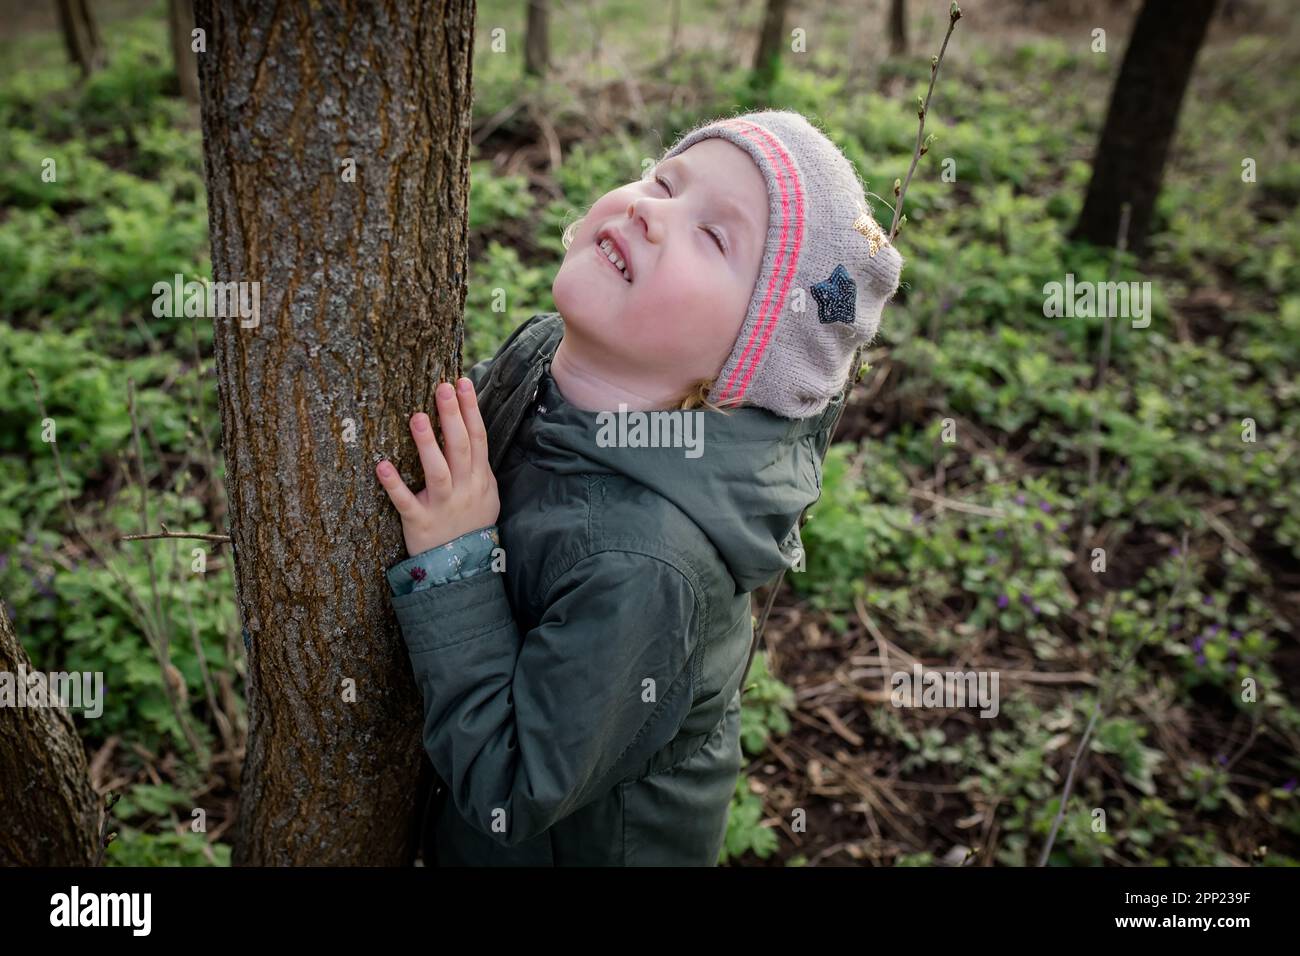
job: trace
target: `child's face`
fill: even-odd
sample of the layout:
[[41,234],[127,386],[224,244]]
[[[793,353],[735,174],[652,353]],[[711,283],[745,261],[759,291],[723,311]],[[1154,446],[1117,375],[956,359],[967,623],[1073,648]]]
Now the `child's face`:
[[[650,402],[672,399],[701,380],[714,377],[730,353],[744,319],[759,271],[767,228],[768,202],[764,178],[750,157],[734,144],[716,137],[703,140],[652,169],[643,179],[618,187],[600,198],[582,220],[552,286],[554,301],[565,322],[564,348],[568,362],[583,366],[587,377],[600,378]],[[611,235],[627,264],[629,282],[598,247],[598,239]]]

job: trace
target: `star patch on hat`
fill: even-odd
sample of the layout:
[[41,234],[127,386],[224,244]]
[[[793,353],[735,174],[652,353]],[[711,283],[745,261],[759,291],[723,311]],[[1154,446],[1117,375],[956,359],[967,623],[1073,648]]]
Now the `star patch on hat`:
[[838,264],[827,279],[812,286],[811,292],[818,305],[820,323],[841,322],[850,326],[854,324],[855,314],[856,286],[843,264]]

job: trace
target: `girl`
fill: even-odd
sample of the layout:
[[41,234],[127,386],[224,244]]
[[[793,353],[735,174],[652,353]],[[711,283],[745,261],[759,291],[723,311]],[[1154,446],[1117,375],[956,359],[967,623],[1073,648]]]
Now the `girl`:
[[[441,865],[715,865],[741,765],[740,690],[753,632],[750,595],[800,555],[798,516],[820,495],[821,461],[856,346],[874,337],[882,309],[897,287],[902,260],[867,210],[863,188],[849,162],[824,135],[797,112],[763,111],[705,124],[681,137],[646,177],[604,194],[565,235],[566,255],[552,286],[557,312],[537,315],[515,330],[496,355],[436,392],[444,447],[421,412],[410,423],[426,486],[414,495],[386,461],[376,471],[401,519],[409,558],[388,570],[394,605],[424,700],[423,746],[448,788],[430,812],[437,859]],[[662,442],[646,442],[645,420],[660,423]],[[700,439],[693,452],[670,438],[690,434]]]

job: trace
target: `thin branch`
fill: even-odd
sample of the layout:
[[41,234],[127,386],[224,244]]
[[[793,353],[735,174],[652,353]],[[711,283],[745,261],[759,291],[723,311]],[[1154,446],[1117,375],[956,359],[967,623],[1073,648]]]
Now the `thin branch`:
[[99,844],[94,865],[102,868],[107,847],[117,836],[117,831],[110,832],[109,828],[113,822],[111,811],[120,798],[120,794],[110,791],[105,797],[105,801],[102,808],[103,814],[100,821]]
[[[921,154],[927,150],[922,141],[925,116],[940,64],[956,23],[963,15],[955,0],[950,6],[950,21],[939,55],[931,60],[931,80],[923,106],[920,111],[917,141],[907,179],[898,192],[893,221],[889,235],[891,241],[896,235],[906,190]],[[860,345],[854,352],[851,368],[852,372],[846,385],[841,403],[829,431],[826,452],[830,448],[852,391],[862,376],[862,355],[864,346]],[[783,568],[775,580],[752,639],[749,657],[751,662],[765,629],[775,597],[783,582],[786,569]],[[805,522],[806,508],[799,521],[799,526]],[[749,663],[742,674],[747,676]]]
[[891,242],[897,234],[904,197],[920,158],[928,148],[923,145],[924,126],[935,81],[950,38],[958,20],[963,16],[957,2],[951,4],[949,26],[941,47],[940,53],[931,62],[931,78],[925,99],[918,112],[919,124],[916,144],[908,172],[900,190],[889,235]]
[[155,539],[174,538],[201,540],[220,543],[228,543],[233,539],[228,535],[204,533],[175,532],[166,530],[166,526],[160,522],[160,526],[165,529],[159,533],[148,533],[125,535],[118,538],[119,541]]
[[[147,558],[151,592],[154,600],[156,616],[155,625],[157,631],[154,649],[159,665],[163,688],[177,722],[194,754],[206,766],[211,758],[192,727],[188,716],[173,682],[172,674],[174,669],[170,659],[171,629],[163,609],[153,558],[150,554]],[[144,468],[140,427],[136,411],[135,389],[133,378],[127,377],[128,412],[132,427],[133,444],[140,486],[140,504],[142,532],[149,524],[148,498],[148,483]]]
[[[129,581],[108,561],[91,540],[81,529],[76,513],[72,506],[72,498],[62,464],[57,439],[50,442],[61,492],[61,498],[72,530],[82,542],[88,551],[111,575],[127,599],[135,608],[143,624],[150,622],[148,610],[136,594]],[[43,420],[50,418],[44,404],[40,386],[33,370],[27,367],[26,372],[31,380],[39,412]],[[146,639],[150,639],[147,627],[144,627]]]
[[[1165,626],[1169,609],[1182,590],[1185,581],[1188,561],[1188,531],[1184,525],[1181,551],[1182,561],[1177,582],[1155,618],[1144,631],[1132,640],[1123,658],[1099,693],[1087,726],[1072,759],[1064,786],[1059,797],[1058,811],[1038,862],[1038,866],[1045,866],[1064,817],[1066,807],[1072,788],[1076,770],[1088,745],[1097,722],[1103,712],[1109,708],[1129,667],[1136,658],[1137,652],[1157,629]],[[1111,699],[1107,699],[1108,691]]]

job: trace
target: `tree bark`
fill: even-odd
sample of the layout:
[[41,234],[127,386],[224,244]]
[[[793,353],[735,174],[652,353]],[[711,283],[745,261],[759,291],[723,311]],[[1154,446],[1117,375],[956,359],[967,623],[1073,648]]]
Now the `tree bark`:
[[[90,781],[84,747],[69,714],[60,706],[0,707],[0,829],[0,866],[94,866],[99,848],[100,802]],[[10,621],[8,609],[0,599],[0,670],[18,678],[19,673],[30,674],[34,668]]]
[[1093,162],[1093,172],[1080,216],[1071,236],[1103,247],[1116,245],[1122,203],[1132,203],[1128,245],[1139,254],[1145,247],[1168,151],[1176,129],[1179,112],[1196,57],[1214,13],[1216,0],[1188,0],[1178,5],[1159,0],[1146,0],[1138,15],[1110,101],[1107,116]]
[[208,51],[200,59],[201,103],[214,281],[261,282],[258,324],[216,316],[214,338],[238,601],[248,650],[249,739],[240,795],[233,860],[237,865],[410,864],[418,841],[418,783],[424,763],[419,696],[391,606],[384,569],[405,555],[399,519],[374,475],[374,462],[385,453],[410,482],[420,471],[407,424],[411,411],[433,409],[436,384],[459,376],[466,268],[474,0],[396,0],[391,4],[281,4],[272,0],[198,0],[195,20],[206,31]]
[[766,0],[763,23],[753,65],[753,73],[756,83],[760,86],[769,86],[775,75],[785,37],[785,22],[788,0]]
[[906,32],[906,19],[905,0],[891,0],[888,25],[891,56],[901,56],[906,54],[908,46]]
[[525,46],[525,74],[533,76],[543,77],[548,70],[550,61],[549,50],[549,0],[527,0],[527,12]]
[[180,95],[186,100],[193,103],[198,103],[198,89],[197,58],[192,46],[192,32],[195,26],[192,0],[169,0],[169,31],[174,63]]
[[61,30],[70,61],[81,69],[83,79],[103,65],[103,57],[98,30],[89,5],[89,0],[55,0]]

